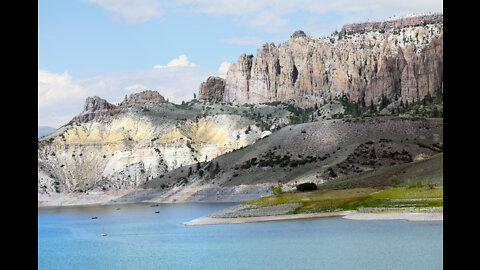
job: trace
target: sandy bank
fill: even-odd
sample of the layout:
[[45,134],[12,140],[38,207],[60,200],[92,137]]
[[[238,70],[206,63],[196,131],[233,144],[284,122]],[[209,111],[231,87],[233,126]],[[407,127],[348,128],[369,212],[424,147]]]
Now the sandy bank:
[[224,218],[215,218],[206,216],[182,223],[187,226],[204,225],[227,224],[236,224],[257,222],[276,221],[298,219],[304,219],[326,217],[342,216],[343,218],[353,220],[397,220],[420,221],[443,221],[443,212],[427,213],[372,213],[359,213],[355,211],[341,211],[337,212],[320,213],[302,214],[282,215],[272,216],[250,217]]
[[351,211],[342,211],[338,212],[319,213],[303,214],[282,215],[272,216],[250,217],[228,218],[222,218],[204,217],[198,218],[187,222],[181,223],[187,226],[203,225],[226,224],[233,224],[248,223],[257,222],[276,221],[298,219],[302,219],[315,218],[326,217],[341,216],[346,215]]
[[422,213],[359,213],[353,210],[352,212],[342,217],[344,218],[354,220],[397,220],[420,221],[443,221],[443,212],[438,212],[430,213],[426,212]]

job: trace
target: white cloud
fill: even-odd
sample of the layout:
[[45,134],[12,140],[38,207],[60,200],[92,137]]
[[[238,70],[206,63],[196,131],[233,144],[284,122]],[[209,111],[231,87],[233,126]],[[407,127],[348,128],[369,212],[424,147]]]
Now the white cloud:
[[226,75],[227,71],[228,73],[228,68],[229,68],[231,64],[228,62],[225,61],[221,63],[220,67],[219,67],[217,72],[223,75]]
[[289,20],[281,18],[281,14],[278,14],[273,11],[269,10],[265,10],[242,22],[249,27],[255,29],[261,29],[266,32],[276,33],[277,32],[286,32],[284,31],[290,32],[294,30],[289,26]]
[[75,115],[73,111],[79,112],[83,109],[83,104],[77,102],[80,100],[84,100],[88,95],[88,90],[84,86],[80,85],[73,80],[66,70],[63,74],[53,73],[43,70],[38,70],[38,105],[39,125],[43,125],[55,127],[59,127],[67,122]]
[[186,55],[182,54],[177,58],[171,60],[166,66],[164,65],[158,64],[153,67],[155,69],[162,69],[168,67],[194,67],[198,66],[194,63],[189,61]]
[[[343,23],[355,22],[362,21],[368,18],[375,20],[382,20],[394,15],[400,15],[412,12],[438,12],[443,10],[443,0],[427,0],[423,1],[413,0],[405,0],[401,1],[395,0],[338,0],[334,1],[328,0],[245,0],[241,1],[235,0],[177,0],[176,2],[180,8],[190,13],[200,13],[218,16],[228,16],[232,17],[232,21],[245,25],[251,28],[267,32],[291,32],[293,27],[302,27],[302,25],[292,26],[289,17],[290,15],[299,16],[309,15],[318,17],[327,14],[336,14],[340,16],[337,27],[341,27]],[[316,25],[321,27],[323,22]]]
[[101,6],[112,13],[114,20],[124,19],[128,23],[142,23],[147,21],[151,18],[155,16],[162,16],[162,11],[158,0],[87,0],[90,2],[95,3]]
[[44,70],[38,70],[38,108],[44,108],[50,106],[54,104],[69,102],[73,99],[83,98],[88,94],[85,88],[79,85],[74,83],[71,77],[66,70],[63,74],[54,73],[54,74]]

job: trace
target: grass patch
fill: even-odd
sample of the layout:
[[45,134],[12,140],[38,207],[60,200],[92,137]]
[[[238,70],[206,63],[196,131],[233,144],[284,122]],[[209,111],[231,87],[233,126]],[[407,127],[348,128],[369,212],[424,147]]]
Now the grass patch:
[[337,211],[336,210],[342,209],[345,204],[360,200],[367,197],[370,194],[379,190],[372,188],[358,188],[360,189],[338,190],[325,190],[308,192],[294,193],[285,193],[277,195],[266,196],[252,201],[246,202],[243,204],[262,206],[270,206],[282,204],[301,203],[302,205],[288,214],[323,212]]
[[[265,207],[283,204],[301,203],[301,205],[287,214],[313,213],[352,210],[357,210],[360,208],[376,208],[380,209],[391,208],[395,209],[410,208],[443,207],[443,187],[431,189],[427,187],[415,188],[397,187],[399,188],[390,188],[381,190],[377,188],[360,188],[341,190],[320,190],[309,192],[286,193],[264,197],[243,203],[247,205],[255,205],[261,207]],[[423,199],[421,200],[408,200],[410,199]]]
[[432,198],[443,198],[443,187],[439,187],[432,189],[426,187],[416,188],[399,187],[395,188],[390,188],[371,194],[371,197],[375,198],[396,199],[411,199]]

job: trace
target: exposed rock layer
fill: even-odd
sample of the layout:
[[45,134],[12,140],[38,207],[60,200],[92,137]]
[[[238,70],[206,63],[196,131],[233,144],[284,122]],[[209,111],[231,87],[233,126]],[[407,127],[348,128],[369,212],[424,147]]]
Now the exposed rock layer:
[[[443,35],[442,14],[431,17],[412,17],[378,23],[354,24],[345,26],[343,31],[352,31],[386,29],[385,33],[375,32],[358,33],[351,35],[342,35],[320,39],[307,37],[302,31],[295,32],[288,41],[279,46],[265,43],[257,52],[257,56],[242,54],[235,63],[230,66],[227,75],[222,100],[238,104],[293,100],[299,106],[310,106],[336,96],[347,95],[352,102],[364,100],[366,104],[379,103],[383,96],[392,99],[400,97],[405,100],[419,99],[429,94],[433,96],[443,92]],[[202,85],[202,96],[218,99],[221,92],[221,85],[215,85],[215,90],[209,88],[209,83]],[[388,28],[404,27],[400,30]],[[425,22],[431,23],[424,26]]]
[[[159,103],[164,99],[157,92],[148,92],[141,95],[134,94],[117,106],[113,105],[98,97],[88,98],[83,113],[73,119],[80,120],[75,123],[71,123],[40,139],[38,149],[38,187],[40,193],[67,193],[79,191],[117,190],[137,187],[156,177],[160,176],[173,169],[199,162],[204,162],[223,154],[255,142],[262,135],[254,121],[239,115],[200,115],[204,103],[197,102],[184,107],[168,103]],[[245,132],[250,126],[251,132]],[[111,111],[117,114],[110,115]]]

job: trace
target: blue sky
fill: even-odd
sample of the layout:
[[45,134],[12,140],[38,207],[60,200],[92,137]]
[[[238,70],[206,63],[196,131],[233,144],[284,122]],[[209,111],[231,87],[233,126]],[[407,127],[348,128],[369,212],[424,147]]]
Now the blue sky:
[[402,15],[413,12],[442,12],[443,6],[442,1],[344,0],[331,1],[317,0],[281,0],[275,1],[253,0],[168,0],[38,0],[38,50],[39,90],[38,124],[58,127],[66,123],[75,115],[82,112],[85,97],[96,95],[106,99],[110,102],[117,102],[127,94],[147,89],[156,90],[175,103],[192,99],[200,83],[210,75],[224,76],[228,65],[235,62],[242,53],[255,54],[263,42],[285,42],[295,30],[302,29],[309,35],[315,37],[328,36],[335,29],[339,30],[344,23],[372,20],[382,20],[395,15]]

